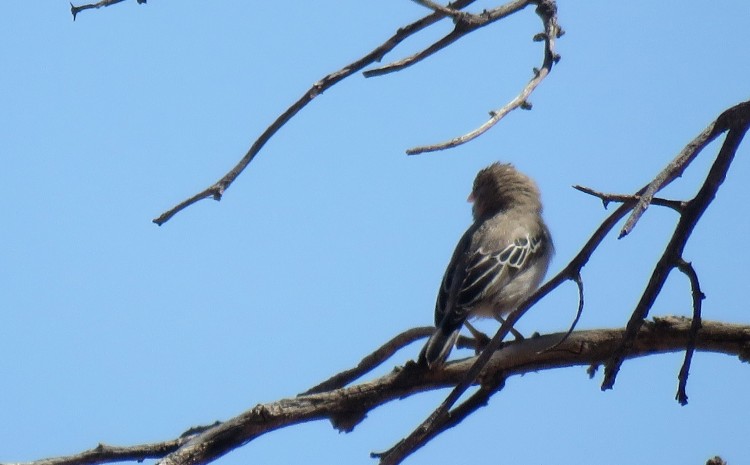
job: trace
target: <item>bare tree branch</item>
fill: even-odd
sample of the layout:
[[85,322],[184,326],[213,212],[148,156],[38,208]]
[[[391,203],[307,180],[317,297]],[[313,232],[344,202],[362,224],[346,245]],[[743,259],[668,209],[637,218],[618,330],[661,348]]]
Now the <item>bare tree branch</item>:
[[369,65],[380,60],[406,38],[444,18],[448,13],[457,19],[454,31],[419,54],[402,61],[389,68],[385,67],[365,72],[365,76],[372,76],[399,69],[419,61],[445,47],[459,38],[475,30],[505,17],[531,4],[537,5],[536,12],[543,19],[544,33],[538,34],[534,39],[545,42],[544,59],[540,69],[534,69],[534,76],[518,96],[501,109],[491,112],[491,119],[481,127],[471,133],[452,140],[446,143],[406,150],[409,155],[429,151],[440,150],[462,144],[479,136],[497,123],[508,113],[517,108],[530,108],[527,98],[547,75],[559,58],[554,49],[555,40],[562,34],[557,21],[557,8],[553,0],[515,0],[502,6],[478,15],[463,13],[456,15],[459,10],[474,0],[457,0],[446,7],[438,9],[429,15],[400,29],[388,40],[363,57],[339,70],[326,76],[314,84],[291,106],[279,116],[257,139],[239,162],[219,180],[202,191],[179,203],[152,221],[158,225],[162,225],[183,209],[203,199],[212,198],[217,201],[221,199],[225,191],[244,170],[265,145],[287,122],[316,97],[340,81]]
[[550,351],[554,350],[562,344],[567,338],[575,329],[580,318],[581,317],[584,305],[584,294],[583,281],[581,276],[579,272],[573,279],[576,283],[578,290],[579,299],[579,303],[576,314],[572,323],[568,330],[560,340],[552,346],[543,350],[545,351]]
[[[640,327],[661,291],[671,270],[679,266],[684,262],[683,253],[688,240],[695,226],[712,201],[724,180],[738,148],[750,125],[750,100],[739,104],[723,112],[701,135],[706,140],[712,139],[722,132],[727,132],[724,142],[703,184],[694,198],[687,202],[672,236],[656,266],[642,295],[627,325],[627,331],[620,348],[613,353],[605,367],[605,374],[601,389],[612,389],[628,345],[632,343]],[[647,197],[645,192],[637,194],[642,197],[636,207],[645,209],[644,201]],[[695,145],[705,147],[706,143],[693,141],[688,147]],[[690,160],[695,157],[700,150],[693,153],[686,149],[680,153],[692,153]],[[654,185],[653,182],[647,186],[646,191]],[[636,216],[631,216],[628,225]],[[662,178],[663,171],[657,178]]]
[[686,405],[688,401],[686,390],[688,376],[693,354],[695,349],[695,338],[702,323],[702,301],[706,298],[701,289],[697,273],[693,267],[692,264],[683,260],[679,260],[677,266],[690,280],[693,302],[693,313],[689,339],[686,348],[685,356],[678,377],[679,383],[676,398],[681,405]]
[[[628,195],[603,193],[587,187],[578,185],[574,185],[573,188],[590,195],[600,198],[605,209],[607,208],[610,202],[626,203],[633,202],[638,202],[641,200],[641,196],[637,195]],[[652,198],[650,202],[651,204],[668,207],[679,213],[684,209],[685,203],[686,202],[659,198]]]
[[[712,351],[738,355],[744,362],[750,358],[750,327],[702,321],[702,293],[696,269],[683,256],[687,241],[724,180],[738,148],[750,126],[750,100],[726,110],[678,154],[649,184],[630,195],[606,194],[576,185],[577,189],[601,199],[606,209],[609,202],[622,203],[601,224],[569,264],[512,313],[478,356],[448,364],[442,370],[426,371],[412,362],[379,379],[345,387],[383,363],[398,350],[430,333],[432,328],[415,328],[397,335],[358,364],[293,398],[258,406],[226,422],[190,430],[175,440],[129,447],[100,446],[74,456],[30,462],[36,465],[89,464],[160,457],[163,464],[204,464],[268,432],[307,421],[327,419],[339,430],[349,432],[374,408],[389,401],[431,389],[454,387],[442,404],[410,434],[387,451],[374,455],[384,464],[397,464],[442,432],[455,425],[489,401],[491,396],[503,388],[506,377],[531,371],[589,364],[592,377],[596,366],[605,364],[602,389],[612,389],[623,362],[631,357],[686,350],[678,378],[677,401],[687,404],[686,386],[694,350]],[[448,16],[455,22],[454,30],[415,55],[363,72],[366,78],[405,69],[448,46],[469,33],[534,4],[545,30],[534,38],[545,43],[543,63],[519,94],[503,107],[490,113],[490,119],[477,129],[445,142],[408,149],[408,155],[454,147],[478,137],[516,108],[530,109],[529,97],[559,60],[554,41],[561,36],[555,0],[515,0],[477,15],[460,11],[474,0],[458,0],[445,7],[431,0],[414,0],[434,12],[400,30],[369,54],[316,82],[258,137],[241,160],[217,182],[170,209],[152,221],[160,226],[191,204],[210,197],[218,201],[270,139],[313,99],[343,79],[380,60],[406,38]],[[573,331],[583,309],[583,285],[580,272],[599,245],[620,220],[631,213],[620,232],[620,239],[630,233],[650,204],[668,206],[680,214],[674,230],[624,330]],[[568,332],[507,343],[503,339],[528,309],[568,279],[578,284],[580,305]],[[725,132],[725,140],[696,196],[688,201],[659,199],[654,195],[682,174],[701,151]],[[672,270],[676,268],[688,277],[693,299],[693,319],[665,318],[645,321]],[[74,19],[79,11],[117,4],[124,0],[105,0],[70,8]],[[478,386],[470,397],[458,406],[453,407],[468,389]],[[462,338],[462,344],[472,346],[478,342]]]
[[301,395],[314,394],[344,387],[353,381],[362,376],[381,364],[390,357],[397,351],[409,344],[417,340],[430,336],[434,331],[434,326],[414,328],[403,332],[396,336],[372,353],[364,358],[356,367],[337,374],[325,381],[317,385],[302,393]]
[[378,453],[370,453],[371,457],[381,459],[381,464],[388,460],[392,459],[394,449],[406,449],[411,453],[415,451],[423,445],[444,431],[453,427],[461,422],[472,413],[482,407],[486,406],[491,396],[500,390],[504,387],[506,376],[501,372],[497,372],[488,380],[484,380],[478,390],[473,394],[467,400],[457,407],[451,410],[449,414],[443,417],[438,419],[434,427],[427,432],[424,440],[417,445],[409,446],[409,438],[403,439],[393,448],[387,451]]
[[[536,36],[535,40],[544,42],[544,57],[541,67],[533,70],[534,76],[514,99],[501,108],[490,112],[490,119],[478,128],[466,134],[441,143],[416,147],[407,150],[407,154],[411,155],[451,148],[461,145],[483,134],[497,123],[509,113],[517,108],[531,109],[531,105],[528,101],[529,96],[546,77],[560,58],[555,49],[555,40],[562,35],[562,30],[559,26],[557,19],[557,7],[554,0],[535,0],[528,2],[517,1],[478,16],[471,16],[472,21],[467,21],[463,15],[458,20],[453,33],[456,37],[448,41],[439,48],[442,48],[465,34],[496,20],[509,15],[529,4],[537,4],[536,12],[542,20],[544,28],[544,32]],[[406,63],[398,64],[403,67]]]
[[[78,6],[74,6],[71,2],[71,12],[75,22],[78,13],[84,10],[91,9],[96,9],[113,5],[121,2],[125,0],[104,0],[94,3],[86,4]],[[148,0],[137,0],[137,4],[146,4]]]
[[[293,104],[288,108],[258,137],[238,163],[220,179],[210,186],[177,204],[151,221],[161,226],[179,212],[203,199],[212,198],[219,201],[226,190],[244,170],[265,145],[287,122],[316,97],[340,81],[369,65],[380,60],[406,38],[448,16],[453,18],[456,24],[452,32],[420,53],[386,66],[364,72],[366,78],[399,70],[422,60],[453,43],[460,38],[478,29],[508,16],[532,4],[537,5],[536,12],[543,20],[544,32],[535,36],[535,40],[544,41],[544,59],[540,69],[534,69],[534,76],[516,98],[501,108],[490,112],[490,120],[474,131],[443,143],[409,149],[407,153],[412,154],[445,149],[465,143],[484,133],[511,111],[517,108],[531,109],[528,97],[547,75],[559,58],[555,50],[555,40],[563,33],[557,22],[557,7],[553,0],[514,0],[502,6],[475,15],[459,11],[475,0],[457,0],[444,7],[429,0],[416,0],[421,4],[433,9],[433,13],[400,29],[384,43],[360,59],[324,77],[315,83]],[[103,0],[99,2],[70,7],[74,20],[80,11],[116,4],[124,0]],[[145,4],[147,0],[136,0]]]
[[[359,378],[368,373],[384,362],[399,350],[417,340],[430,336],[435,331],[434,326],[413,328],[405,331],[396,336],[372,353],[362,359],[356,367],[344,371],[335,375],[323,382],[302,393],[302,395],[324,392],[344,387]],[[463,336],[459,336],[456,345],[461,348],[471,348],[477,350],[481,344],[475,339]]]
[[[665,167],[646,188],[633,212],[621,230],[620,237],[623,237],[631,232],[635,225],[652,201],[654,194],[682,175],[685,170],[690,164],[705,147],[723,133],[734,127],[738,128],[743,133],[747,130],[746,124],[749,102],[745,102],[727,110],[723,113],[681,151],[674,160]],[[741,129],[742,125],[746,129]],[[745,122],[741,123],[744,118]]]
[[[735,152],[750,121],[750,102],[744,102],[722,113],[712,125],[730,129],[723,147],[703,186],[694,199],[686,203],[672,237],[656,267],[629,321],[625,338],[607,361],[602,390],[611,389],[623,360],[623,354],[628,353],[629,345],[633,343],[640,327],[661,290],[671,269],[683,260],[682,253],[695,225],[714,197],[725,176]],[[511,314],[492,338],[467,373],[467,378],[456,386],[435,411],[426,419],[406,438],[381,456],[381,464],[397,464],[432,437],[453,405],[475,381],[477,377],[494,352],[498,350],[511,328],[529,308],[565,281],[578,279],[582,269],[601,242],[619,220],[631,211],[650,184],[631,195],[632,200],[622,204],[603,222],[569,264],[528,298]]]
[[446,16],[451,17],[455,19],[459,19],[462,12],[453,9],[431,1],[432,0],[413,0],[414,2],[424,6],[433,10],[433,11],[441,13]]
[[[364,56],[337,71],[327,75],[315,83],[291,106],[279,116],[256,140],[241,160],[217,182],[200,192],[169,209],[153,220],[157,225],[161,226],[179,212],[189,206],[203,199],[210,198],[219,201],[225,191],[242,172],[260,151],[265,144],[293,117],[316,97],[340,81],[373,63],[379,61],[405,39],[445,17],[442,13],[433,13],[400,29],[382,44]],[[448,6],[452,9],[461,9],[475,0],[457,0]]]
[[99,444],[94,448],[75,455],[52,458],[28,462],[28,464],[41,465],[90,465],[126,461],[134,461],[141,462],[146,459],[157,459],[175,451],[183,444],[187,442],[188,438],[178,438],[172,440],[156,443],[123,447],[112,446],[103,444]]
[[[172,440],[153,444],[128,447],[101,446],[77,455],[29,462],[23,465],[90,465],[127,460],[138,461],[144,458],[162,458],[160,465],[205,464],[271,431],[309,421],[327,419],[339,430],[350,431],[373,409],[385,403],[426,391],[452,386],[465,380],[478,356],[446,364],[441,370],[428,371],[411,362],[382,377],[350,387],[290,398],[259,405],[225,422],[202,428],[201,432]],[[492,355],[481,373],[479,390],[463,404],[452,411],[458,416],[453,420],[442,420],[436,433],[454,425],[464,416],[485,404],[491,395],[499,389],[507,377],[544,370],[602,364],[619,345],[627,330],[622,329],[575,331],[556,350],[544,351],[562,337],[563,333],[551,334],[508,343]],[[691,338],[692,324],[691,319],[676,317],[657,318],[642,325],[633,344],[629,346],[625,355],[627,359],[683,350]],[[743,361],[750,359],[750,326],[704,321],[695,338],[695,350],[737,356]],[[390,463],[384,455],[380,462]]]
[[410,56],[380,67],[371,69],[363,72],[364,77],[375,77],[401,70],[419,62],[450,45],[466,35],[474,31],[522,10],[536,1],[532,0],[515,0],[495,9],[490,12],[486,11],[480,15],[474,15],[454,9],[451,5],[443,7],[432,2],[426,2],[422,0],[415,0],[416,2],[429,7],[437,13],[452,17],[455,23],[454,29],[449,33],[423,50]]

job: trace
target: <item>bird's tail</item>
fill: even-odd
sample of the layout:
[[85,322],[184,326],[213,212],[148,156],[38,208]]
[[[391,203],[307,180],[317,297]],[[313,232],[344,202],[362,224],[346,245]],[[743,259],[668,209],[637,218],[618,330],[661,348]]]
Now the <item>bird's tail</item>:
[[443,365],[447,359],[459,335],[460,328],[451,331],[439,326],[434,333],[430,337],[421,352],[419,359],[419,364],[426,364],[429,369],[437,368]]

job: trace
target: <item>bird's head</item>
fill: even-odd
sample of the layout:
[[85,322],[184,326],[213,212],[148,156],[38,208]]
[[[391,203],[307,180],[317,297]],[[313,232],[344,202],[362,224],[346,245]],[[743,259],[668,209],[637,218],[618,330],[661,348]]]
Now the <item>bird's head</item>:
[[473,203],[473,215],[475,220],[492,216],[502,211],[506,211],[518,207],[530,208],[541,213],[542,208],[539,190],[535,183],[531,178],[516,170],[513,165],[496,162],[479,171],[474,181],[473,188],[468,200]]

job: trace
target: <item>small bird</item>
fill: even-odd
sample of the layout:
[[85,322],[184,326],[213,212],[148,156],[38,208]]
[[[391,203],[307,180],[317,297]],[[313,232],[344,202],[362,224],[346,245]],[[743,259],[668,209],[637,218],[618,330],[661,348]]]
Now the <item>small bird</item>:
[[420,353],[420,363],[432,369],[443,365],[457,340],[460,330],[468,318],[493,317],[500,321],[537,289],[547,271],[554,249],[549,231],[541,216],[542,208],[539,190],[534,181],[518,171],[511,164],[495,163],[478,172],[468,200],[473,203],[472,213],[474,221],[459,241],[444,275],[438,294],[435,309],[435,331]]

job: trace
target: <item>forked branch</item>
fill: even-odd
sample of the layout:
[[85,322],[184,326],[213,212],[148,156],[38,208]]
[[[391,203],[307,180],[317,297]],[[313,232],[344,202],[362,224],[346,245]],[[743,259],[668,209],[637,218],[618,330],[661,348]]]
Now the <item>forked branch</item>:
[[[628,323],[624,337],[607,359],[602,389],[611,389],[624,358],[634,343],[639,330],[661,290],[671,269],[678,266],[684,267],[682,253],[695,225],[714,197],[725,177],[735,153],[750,123],[750,102],[744,102],[725,111],[696,139],[688,145],[698,151],[707,145],[701,137],[714,139],[720,132],[728,131],[726,140],[696,197],[683,205],[679,205],[680,218],[671,239],[657,265]],[[565,281],[571,280],[579,283],[581,271],[603,239],[626,214],[644,202],[644,195],[655,185],[653,181],[632,195],[623,198],[623,202],[599,227],[568,265],[521,304],[517,310],[511,314],[467,371],[466,378],[457,385],[435,411],[405,438],[381,456],[381,465],[391,465],[399,463],[407,456],[421,447],[435,435],[450,414],[450,410],[455,403],[476,380],[494,352],[498,350],[511,328],[529,308]],[[686,354],[677,395],[681,403],[687,403],[685,388],[690,359]],[[698,155],[690,148],[685,148],[677,158],[687,164]],[[692,344],[689,340],[685,347],[690,354]],[[659,186],[654,193],[667,184],[656,182]],[[691,280],[694,297],[696,293],[695,283]],[[699,308],[694,308],[694,315],[700,315]],[[678,205],[670,202],[671,207]]]
[[474,0],[457,0],[444,7],[438,8],[430,14],[400,29],[380,46],[358,60],[324,77],[315,83],[291,106],[285,111],[259,136],[239,162],[227,173],[212,185],[176,205],[152,221],[161,226],[179,212],[198,201],[209,198],[219,201],[226,190],[244,170],[271,138],[292,118],[316,97],[342,80],[372,64],[378,62],[404,40],[449,15],[457,21],[453,32],[415,56],[403,61],[398,67],[382,68],[365,72],[365,76],[372,76],[399,69],[414,63],[444,48],[469,33],[503,18],[530,5],[537,5],[537,14],[543,19],[544,33],[537,35],[536,39],[545,42],[544,59],[541,68],[534,70],[535,75],[518,96],[506,106],[491,113],[491,120],[476,131],[444,146],[440,144],[436,146],[411,149],[410,154],[446,148],[464,143],[478,136],[496,123],[509,112],[517,108],[531,108],[527,100],[529,95],[546,76],[559,57],[554,51],[554,44],[561,31],[557,23],[556,6],[553,0],[514,0],[507,4],[478,15],[464,13],[457,13]]
[[[92,465],[126,460],[139,461],[145,458],[160,458],[159,465],[198,465],[207,463],[272,431],[313,420],[328,420],[341,431],[350,431],[373,409],[385,403],[422,392],[451,386],[463,381],[477,358],[473,357],[446,364],[441,370],[428,371],[411,362],[382,377],[349,387],[312,394],[307,394],[259,405],[229,420],[193,430],[177,439],[154,444],[128,447],[101,446],[77,455],[40,460],[22,465]],[[550,351],[543,350],[561,339],[562,333],[546,335],[507,343],[502,350],[492,354],[482,372],[477,390],[464,404],[454,410],[456,418],[440,421],[438,432],[455,425],[462,418],[483,405],[490,396],[501,388],[505,378],[532,372],[575,366],[587,366],[602,363],[617,346],[624,335],[625,329],[574,331],[557,349]],[[626,359],[682,350],[691,338],[691,321],[685,318],[667,317],[648,322],[641,327],[634,344],[629,347]],[[750,350],[750,326],[704,321],[694,340],[696,350],[727,354],[747,360]]]

